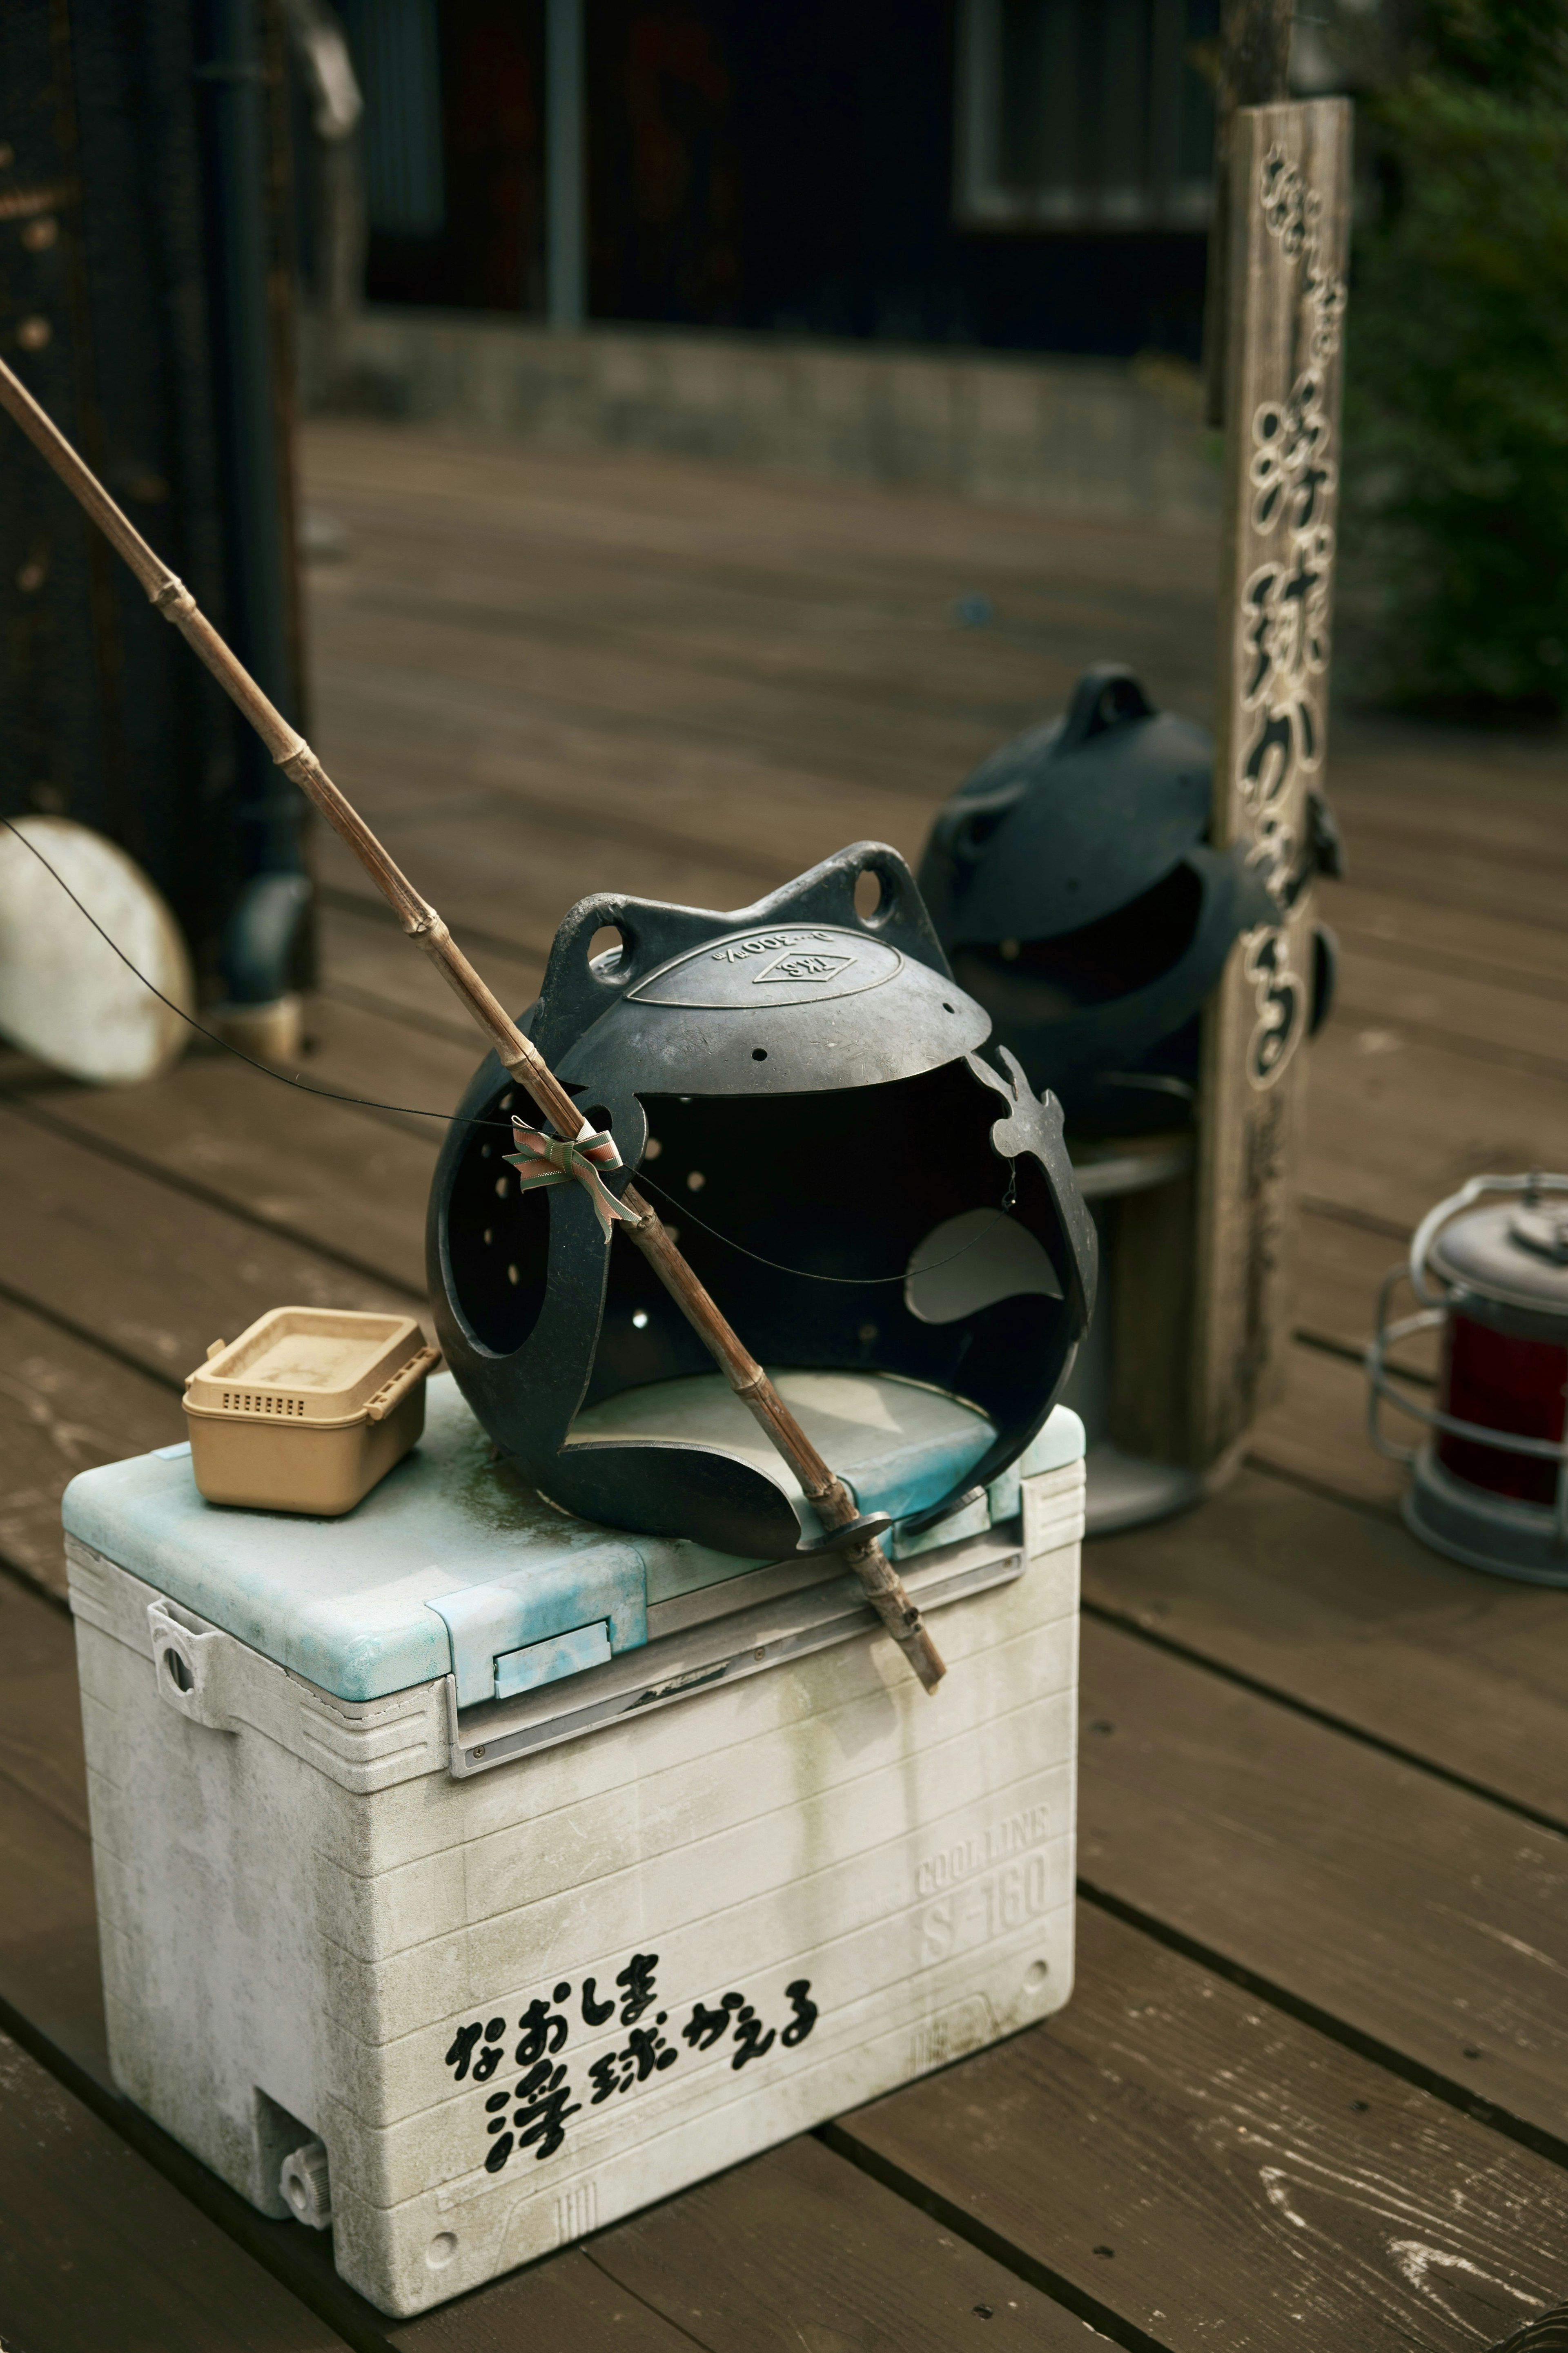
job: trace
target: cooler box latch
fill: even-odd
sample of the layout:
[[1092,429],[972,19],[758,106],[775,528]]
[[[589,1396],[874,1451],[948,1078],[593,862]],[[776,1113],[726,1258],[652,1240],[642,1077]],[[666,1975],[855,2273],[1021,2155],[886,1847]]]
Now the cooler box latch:
[[607,1619],[502,1654],[494,1660],[494,1697],[500,1699],[517,1695],[553,1681],[606,1662],[613,1656]]
[[534,1562],[512,1577],[495,1579],[426,1600],[426,1606],[444,1620],[448,1633],[457,1704],[463,1707],[519,1694],[606,1662],[616,1653],[647,1642],[647,1577],[642,1556],[631,1545],[600,1544],[548,1563]]

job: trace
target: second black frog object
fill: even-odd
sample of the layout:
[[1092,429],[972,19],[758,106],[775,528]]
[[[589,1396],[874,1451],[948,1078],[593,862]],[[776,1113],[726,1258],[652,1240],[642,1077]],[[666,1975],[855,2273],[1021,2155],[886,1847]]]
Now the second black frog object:
[[[939,813],[920,871],[921,887],[959,982],[988,1009],[997,1039],[1016,1053],[1034,1083],[1058,1094],[1075,1130],[1106,1135],[1187,1124],[1196,1082],[1200,1012],[1238,934],[1280,921],[1305,875],[1322,864],[1336,871],[1337,843],[1325,806],[1317,800],[1302,876],[1264,878],[1245,842],[1219,851],[1207,844],[1214,742],[1207,731],[1173,712],[1156,711],[1133,674],[1118,664],[1100,664],[1083,674],[1066,714],[1026,732],[988,756]],[[1323,1018],[1331,985],[1331,938],[1319,934],[1313,1028]]]

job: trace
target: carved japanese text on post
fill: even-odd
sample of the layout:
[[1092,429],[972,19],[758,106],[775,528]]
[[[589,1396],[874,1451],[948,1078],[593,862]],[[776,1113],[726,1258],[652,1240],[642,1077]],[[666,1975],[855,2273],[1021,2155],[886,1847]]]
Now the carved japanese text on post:
[[1288,1065],[1304,1033],[1310,1011],[1310,976],[1296,968],[1289,917],[1310,880],[1310,860],[1303,839],[1306,789],[1322,757],[1338,475],[1332,379],[1340,347],[1346,284],[1324,248],[1322,196],[1276,142],[1262,158],[1257,191],[1268,233],[1300,278],[1296,374],[1280,396],[1254,402],[1251,414],[1250,500],[1237,527],[1258,560],[1245,571],[1236,618],[1239,723],[1233,735],[1233,778],[1239,824],[1253,839],[1253,856],[1280,903],[1287,923],[1249,934],[1244,951],[1257,1013],[1247,1050],[1247,1081],[1258,1089],[1271,1087]]

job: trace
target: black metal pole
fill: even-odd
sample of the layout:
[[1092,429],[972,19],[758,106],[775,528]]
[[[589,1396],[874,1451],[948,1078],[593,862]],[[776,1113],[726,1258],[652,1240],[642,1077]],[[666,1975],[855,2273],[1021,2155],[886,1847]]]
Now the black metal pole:
[[[217,364],[227,596],[235,639],[245,665],[273,703],[297,724],[297,697],[288,634],[283,526],[268,305],[268,100],[258,0],[200,0],[197,79],[203,94],[212,319]],[[293,938],[307,893],[302,881],[299,801],[247,730],[241,754],[242,892],[225,932],[224,959],[230,998],[257,1004],[285,994]]]

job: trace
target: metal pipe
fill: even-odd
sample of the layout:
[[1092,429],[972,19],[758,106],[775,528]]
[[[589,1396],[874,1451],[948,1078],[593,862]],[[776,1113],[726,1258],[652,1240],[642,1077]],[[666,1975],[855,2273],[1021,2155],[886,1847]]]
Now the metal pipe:
[[547,299],[549,324],[558,332],[577,332],[583,327],[585,312],[584,78],[583,0],[548,0],[546,26]]
[[[201,90],[208,200],[209,282],[220,394],[218,425],[226,550],[226,594],[233,633],[247,668],[273,704],[290,714],[297,696],[289,641],[268,298],[268,94],[256,0],[203,0],[196,78]],[[292,932],[283,940],[275,923],[258,930],[247,912],[266,898],[252,888],[258,878],[297,875],[302,871],[299,800],[284,789],[263,749],[247,732],[241,739],[241,893],[230,919],[224,959],[230,998],[249,1002],[281,996],[286,989]]]

